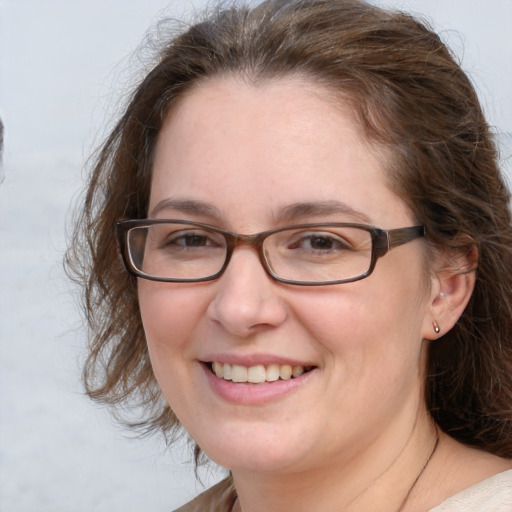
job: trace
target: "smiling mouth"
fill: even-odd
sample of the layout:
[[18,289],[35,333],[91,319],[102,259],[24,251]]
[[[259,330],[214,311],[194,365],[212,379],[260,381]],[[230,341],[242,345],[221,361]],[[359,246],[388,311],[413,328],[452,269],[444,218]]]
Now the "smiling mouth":
[[217,362],[206,363],[211,372],[215,374],[218,378],[236,383],[245,383],[258,384],[274,382],[281,380],[288,380],[296,378],[316,368],[312,366],[299,366],[271,364],[269,365],[259,365],[248,367]]

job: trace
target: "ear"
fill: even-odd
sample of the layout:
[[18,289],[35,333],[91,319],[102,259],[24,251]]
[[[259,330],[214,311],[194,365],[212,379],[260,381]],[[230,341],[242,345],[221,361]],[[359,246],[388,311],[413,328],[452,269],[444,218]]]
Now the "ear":
[[427,314],[424,319],[422,333],[424,339],[434,340],[442,336],[452,329],[462,314],[469,301],[475,285],[478,254],[476,247],[472,246],[468,249],[458,251],[455,255],[450,249],[438,256],[435,267],[432,272],[432,282]]

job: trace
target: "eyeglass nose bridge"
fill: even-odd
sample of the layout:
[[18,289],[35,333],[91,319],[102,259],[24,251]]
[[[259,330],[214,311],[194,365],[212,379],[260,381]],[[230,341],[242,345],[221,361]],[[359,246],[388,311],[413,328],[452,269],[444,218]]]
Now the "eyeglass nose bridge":
[[280,279],[274,274],[266,257],[264,251],[264,240],[273,233],[269,232],[266,232],[250,235],[227,233],[225,231],[224,236],[226,240],[226,255],[224,264],[215,277],[219,277],[223,275],[229,264],[236,248],[240,245],[247,245],[255,249],[261,264],[266,273],[273,279],[279,281]]

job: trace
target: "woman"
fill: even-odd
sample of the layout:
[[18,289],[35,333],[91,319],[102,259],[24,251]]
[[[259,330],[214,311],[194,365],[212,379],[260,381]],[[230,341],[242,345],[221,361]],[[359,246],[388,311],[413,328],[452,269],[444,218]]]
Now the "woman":
[[91,332],[91,350],[84,374],[89,396],[107,404],[143,406],[144,415],[133,426],[162,432],[171,440],[183,427],[195,441],[197,461],[202,453],[230,470],[230,477],[179,510],[186,511],[469,511],[512,510],[512,452],[511,233],[507,191],[497,168],[495,147],[472,86],[439,38],[422,24],[404,14],[390,13],[356,0],[270,0],[258,6],[221,9],[167,43],[157,64],[137,89],[127,109],[98,156],[68,261],[85,288],[86,310]]

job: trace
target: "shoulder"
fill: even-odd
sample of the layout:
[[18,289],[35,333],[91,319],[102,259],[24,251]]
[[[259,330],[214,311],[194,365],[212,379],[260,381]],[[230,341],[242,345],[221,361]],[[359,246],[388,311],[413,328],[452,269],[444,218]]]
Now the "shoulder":
[[174,512],[231,512],[236,496],[231,477],[228,477],[198,496],[193,500],[176,510]]
[[482,481],[472,486],[449,498],[440,505],[429,510],[429,512],[512,512],[512,469],[500,473]]

